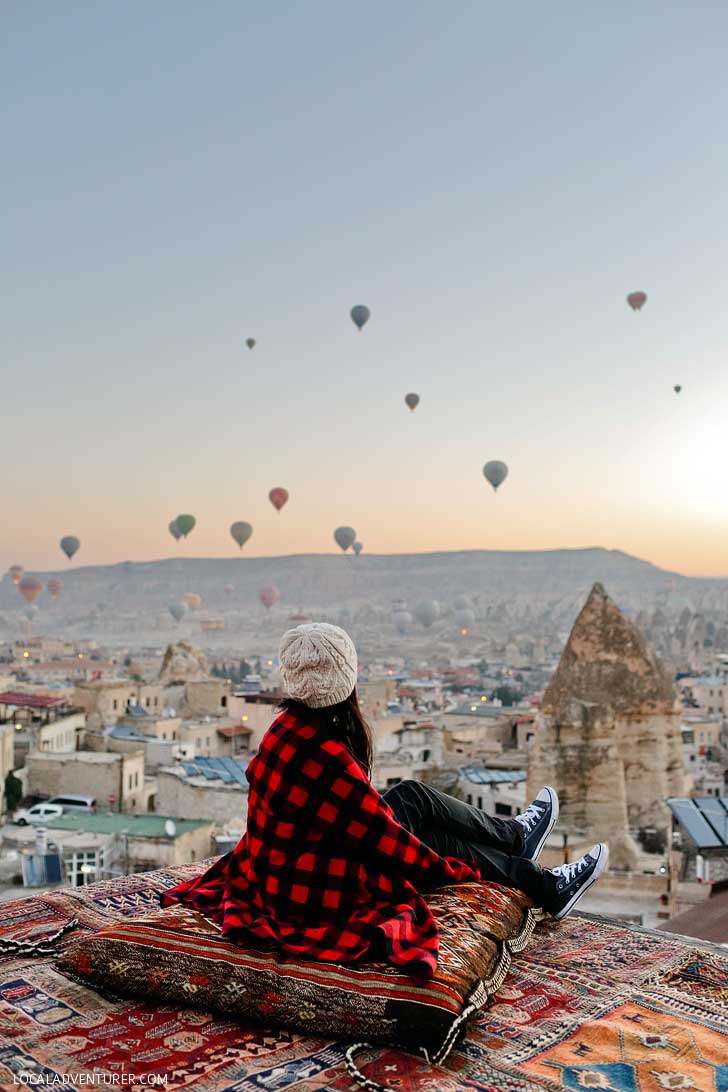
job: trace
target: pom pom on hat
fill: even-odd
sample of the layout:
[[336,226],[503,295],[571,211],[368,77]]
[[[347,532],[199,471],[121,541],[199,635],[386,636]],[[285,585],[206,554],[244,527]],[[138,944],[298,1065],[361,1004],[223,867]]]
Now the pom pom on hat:
[[350,696],[356,686],[358,665],[356,649],[349,635],[342,628],[326,623],[308,623],[289,630],[283,635],[280,645],[280,662],[284,685],[290,697],[312,708],[323,708],[340,703]]

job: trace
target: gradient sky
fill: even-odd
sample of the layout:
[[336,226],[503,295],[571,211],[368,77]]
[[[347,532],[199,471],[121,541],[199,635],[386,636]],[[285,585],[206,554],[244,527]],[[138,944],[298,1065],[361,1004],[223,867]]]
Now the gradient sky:
[[[403,0],[271,2],[165,0],[106,3],[12,1],[4,6],[0,66],[2,117],[0,340],[3,468],[0,566],[60,567],[59,536],[77,533],[84,544],[78,563],[233,554],[229,522],[247,518],[256,528],[247,551],[259,555],[331,550],[333,527],[351,523],[370,552],[601,545],[625,550],[687,574],[728,574],[728,145],[726,137],[728,6],[723,2],[577,3]],[[508,462],[511,476],[496,496],[484,482],[481,465],[493,457]],[[177,548],[165,528],[180,511],[196,513],[199,527]],[[278,516],[266,500],[271,485],[289,487],[292,501]],[[359,301],[370,306],[373,319],[359,336],[347,313]],[[639,288],[651,297],[641,314],[630,312],[624,295]],[[412,389],[423,399],[413,415],[401,400]]]

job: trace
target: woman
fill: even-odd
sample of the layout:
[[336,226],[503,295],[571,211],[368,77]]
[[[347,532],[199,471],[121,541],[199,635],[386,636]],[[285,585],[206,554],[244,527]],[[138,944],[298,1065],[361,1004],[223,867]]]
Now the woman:
[[300,957],[337,962],[384,957],[419,981],[427,981],[437,965],[438,930],[423,893],[441,885],[484,879],[519,888],[557,918],[565,916],[606,867],[607,847],[599,844],[578,861],[549,871],[540,868],[535,860],[558,815],[558,800],[553,789],[544,789],[522,815],[510,820],[495,818],[416,781],[401,782],[381,796],[371,784],[372,743],[356,696],[357,655],[350,637],[337,626],[314,622],[286,632],[280,651],[282,677],[289,696],[246,770],[249,786],[247,831],[234,851],[220,858],[206,873],[163,894],[162,904],[185,902],[220,924],[222,934],[240,943],[254,935]]

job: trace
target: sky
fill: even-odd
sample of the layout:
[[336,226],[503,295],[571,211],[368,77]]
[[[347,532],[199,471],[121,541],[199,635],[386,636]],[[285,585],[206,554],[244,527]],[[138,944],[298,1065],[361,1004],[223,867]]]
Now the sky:
[[[351,524],[368,552],[616,547],[688,575],[728,575],[728,467],[725,420],[728,403],[728,145],[726,138],[728,7],[720,0],[505,5],[491,0],[372,0],[365,6],[340,1],[132,0],[123,4],[13,0],[4,7],[0,62],[0,120],[4,165],[0,180],[0,351],[3,461],[0,567],[57,568],[63,563],[57,540],[74,533],[84,544],[74,564],[236,554],[228,525],[247,519],[255,528],[245,552],[259,556],[334,550],[333,528]],[[496,495],[484,481],[481,467],[489,459],[505,460],[511,473]],[[190,538],[175,546],[166,526],[181,511],[199,521]],[[372,309],[370,323],[358,334],[348,312],[358,302]],[[290,504],[278,515],[266,497],[278,485],[290,489]],[[644,310],[632,313],[624,299],[634,289],[649,293]],[[415,414],[402,401],[409,390],[422,397]]]

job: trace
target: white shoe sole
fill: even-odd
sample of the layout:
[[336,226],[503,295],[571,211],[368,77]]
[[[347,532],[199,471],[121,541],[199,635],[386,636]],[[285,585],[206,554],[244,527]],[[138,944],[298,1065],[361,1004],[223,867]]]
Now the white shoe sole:
[[544,786],[544,788],[549,794],[551,803],[552,813],[550,822],[531,856],[525,859],[535,862],[538,858],[548,837],[551,833],[558,820],[559,814],[559,802],[557,792],[550,786]]
[[608,845],[600,844],[600,853],[597,859],[597,863],[591,875],[585,882],[583,886],[578,890],[559,912],[552,916],[557,920],[562,920],[571,912],[578,901],[601,876],[607,867],[609,855]]

